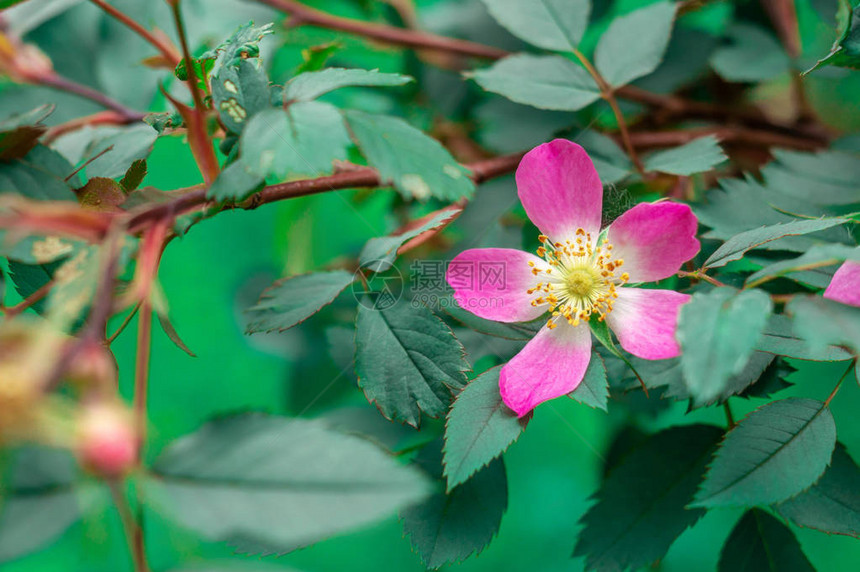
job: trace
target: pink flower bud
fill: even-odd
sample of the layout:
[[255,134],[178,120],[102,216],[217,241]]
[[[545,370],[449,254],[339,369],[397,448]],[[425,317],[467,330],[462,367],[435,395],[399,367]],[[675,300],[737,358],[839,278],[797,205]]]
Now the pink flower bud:
[[129,472],[136,464],[139,444],[139,440],[130,415],[121,405],[114,403],[100,403],[86,406],[78,419],[76,453],[82,465],[97,475],[108,478],[118,478]]

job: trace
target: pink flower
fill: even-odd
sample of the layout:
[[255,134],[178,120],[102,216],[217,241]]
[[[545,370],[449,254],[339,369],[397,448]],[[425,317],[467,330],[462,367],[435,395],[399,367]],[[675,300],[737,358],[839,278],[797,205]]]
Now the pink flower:
[[844,304],[860,307],[860,263],[847,261],[837,270],[823,295],[825,297]]
[[[548,322],[526,346],[500,370],[500,390],[504,403],[521,417],[543,402],[572,392],[582,381],[591,356],[592,343],[588,320],[605,320],[627,352],[644,359],[665,359],[677,356],[680,350],[675,338],[679,308],[690,296],[669,290],[641,289],[626,284],[656,281],[674,275],[683,263],[698,253],[697,219],[688,206],[670,202],[637,205],[619,217],[601,234],[602,185],[593,164],[583,148],[569,141],[559,139],[533,149],[522,160],[516,174],[519,197],[529,218],[542,231],[537,256],[519,250],[495,248],[466,250],[450,262],[447,278],[458,304],[480,317],[501,322],[531,321],[550,311]],[[504,268],[504,281],[493,269]]]

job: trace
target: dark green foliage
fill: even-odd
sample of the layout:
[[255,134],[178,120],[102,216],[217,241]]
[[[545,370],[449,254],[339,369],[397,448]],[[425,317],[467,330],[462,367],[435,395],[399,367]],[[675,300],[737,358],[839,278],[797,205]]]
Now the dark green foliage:
[[444,472],[447,478],[447,489],[451,491],[504,452],[510,444],[516,440],[526,425],[527,419],[520,419],[503,404],[499,391],[499,367],[491,369],[476,377],[459,393],[448,414],[445,435],[444,460]]
[[586,570],[615,571],[644,567],[663,557],[675,538],[704,515],[704,510],[686,508],[692,499],[711,453],[722,433],[717,427],[704,425],[688,425],[665,430],[650,437],[631,452],[620,459],[620,463],[611,469],[600,489],[595,495],[597,502],[582,518],[583,527],[573,555],[586,557]]
[[824,472],[830,461],[836,437],[835,423],[831,412],[823,403],[810,399],[790,398],[765,405],[749,415],[732,430],[721,445],[693,505],[703,507],[764,505],[789,499],[813,485]]
[[789,529],[781,522],[769,514],[759,509],[748,510],[732,531],[721,552],[718,568],[719,572],[813,572],[814,568],[803,553],[797,540]]
[[321,272],[282,279],[274,284],[263,292],[258,303],[248,310],[251,320],[246,328],[247,333],[283,331],[302,322],[330,303],[348,286],[355,280],[354,274],[338,269],[337,271]]
[[807,527],[830,533],[848,535],[860,539],[860,469],[841,443],[837,443],[830,465],[816,484],[806,491],[774,507],[779,513],[799,526]]
[[422,412],[433,418],[444,415],[451,400],[451,392],[465,385],[465,372],[469,370],[463,348],[447,326],[427,308],[421,305],[412,306],[402,301],[386,309],[376,309],[363,304],[358,307],[355,366],[360,385],[369,401],[377,406],[385,417],[418,427]]

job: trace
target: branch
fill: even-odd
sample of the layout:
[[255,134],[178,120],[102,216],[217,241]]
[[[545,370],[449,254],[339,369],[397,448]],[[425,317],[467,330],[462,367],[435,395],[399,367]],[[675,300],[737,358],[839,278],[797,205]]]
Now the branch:
[[103,0],[89,0],[94,4],[111,16],[135,32],[159,51],[170,66],[174,67],[179,64],[181,59],[175,48],[167,42],[165,38],[160,38],[145,28],[126,14]]
[[339,17],[310,7],[294,0],[257,0],[294,17],[288,25],[295,26],[306,24],[362,36],[388,44],[452,53],[463,56],[487,59],[500,59],[509,54],[505,50],[468,41],[441,36],[429,33],[399,28],[392,26]]
[[[260,192],[244,202],[237,204],[236,208],[251,210],[261,205],[292,198],[345,189],[387,186],[387,182],[381,180],[377,171],[369,167],[362,167],[356,169],[323,177],[293,181],[267,186]],[[133,216],[128,225],[130,233],[140,232],[155,221],[177,216],[195,209],[208,203],[206,187],[197,187],[171,201],[157,205]],[[471,172],[471,179],[477,184],[513,172],[519,163],[525,152],[519,152],[463,165]]]
[[34,82],[44,86],[71,93],[92,101],[102,106],[119,114],[125,123],[131,123],[140,121],[144,118],[146,114],[132,109],[118,102],[96,90],[63,77],[55,73],[39,75],[37,78],[33,78]]
[[697,129],[642,132],[635,132],[630,135],[632,143],[636,148],[658,148],[678,146],[707,135],[714,135],[723,142],[768,147],[774,146],[813,151],[820,149],[826,145],[818,140],[772,132],[764,130],[741,127],[707,127]]
[[[417,49],[433,50],[461,56],[492,60],[498,60],[511,54],[507,50],[434,34],[335,16],[307,6],[297,0],[257,0],[294,17],[287,25],[294,26],[306,24],[355,34],[387,44]],[[620,98],[640,103],[665,112],[689,117],[714,120],[736,120],[752,126],[789,134],[799,134],[822,143],[827,142],[827,134],[812,126],[793,127],[772,122],[757,111],[685,99],[674,95],[665,95],[653,93],[628,84],[613,91]],[[688,9],[694,9],[704,4],[707,0],[688,2]]]

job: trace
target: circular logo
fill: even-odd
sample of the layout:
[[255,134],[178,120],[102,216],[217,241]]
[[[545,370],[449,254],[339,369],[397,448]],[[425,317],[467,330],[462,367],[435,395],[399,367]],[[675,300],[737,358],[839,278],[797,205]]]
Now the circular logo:
[[373,310],[385,310],[390,308],[398,302],[403,292],[403,278],[399,270],[388,261],[382,260],[375,260],[363,266],[375,271],[365,273],[359,268],[355,273],[355,279],[351,286],[352,293],[356,301],[365,308]]

